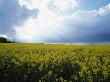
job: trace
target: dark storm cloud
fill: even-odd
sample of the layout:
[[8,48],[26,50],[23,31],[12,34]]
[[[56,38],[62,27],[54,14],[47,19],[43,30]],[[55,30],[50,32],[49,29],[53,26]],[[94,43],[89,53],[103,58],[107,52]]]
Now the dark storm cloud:
[[26,7],[21,7],[18,2],[18,0],[0,0],[0,34],[6,34],[10,35],[14,34],[14,30],[13,26],[22,24],[24,20],[25,21],[29,16],[36,15],[34,14],[35,10],[32,10],[32,11],[25,8]]
[[[99,16],[95,17],[98,18],[95,20],[98,20],[91,25],[89,25],[88,21],[91,20],[95,21],[93,19],[95,18],[91,19],[86,19],[82,21],[81,23],[81,21],[78,23],[73,23],[69,25],[69,32],[65,34],[65,37],[63,39],[64,42],[110,42],[110,14],[109,14],[105,16]],[[86,20],[86,22],[84,25],[83,21],[84,21]]]

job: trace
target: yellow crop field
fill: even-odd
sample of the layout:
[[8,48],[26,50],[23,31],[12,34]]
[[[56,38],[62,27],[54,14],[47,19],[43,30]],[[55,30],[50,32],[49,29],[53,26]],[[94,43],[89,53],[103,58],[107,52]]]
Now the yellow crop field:
[[1,42],[0,47],[0,82],[110,82],[110,46],[106,45],[74,45],[52,44],[21,44],[23,43],[3,44]]

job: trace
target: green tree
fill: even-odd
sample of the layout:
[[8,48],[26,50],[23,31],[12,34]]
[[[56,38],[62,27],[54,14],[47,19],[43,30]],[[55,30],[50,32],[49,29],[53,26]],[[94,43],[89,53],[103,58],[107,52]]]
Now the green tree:
[[0,37],[0,43],[7,43],[7,39],[3,37]]

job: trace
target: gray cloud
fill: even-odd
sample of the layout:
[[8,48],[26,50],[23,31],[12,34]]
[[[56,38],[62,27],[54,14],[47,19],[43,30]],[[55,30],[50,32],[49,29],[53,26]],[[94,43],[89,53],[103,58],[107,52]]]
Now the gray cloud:
[[3,34],[12,35],[10,36],[15,35],[14,26],[17,25],[21,25],[29,16],[36,15],[33,13],[37,11],[33,10],[32,11],[25,8],[24,6],[22,7],[19,5],[18,0],[0,0],[0,34]]
[[69,31],[68,32],[63,35],[65,35],[64,40],[64,41],[69,42],[110,42],[110,12],[109,14],[110,8],[110,3],[107,8],[107,6],[102,8],[97,11],[96,10],[94,11],[86,11],[76,12],[70,20],[69,18],[66,22],[66,25]]

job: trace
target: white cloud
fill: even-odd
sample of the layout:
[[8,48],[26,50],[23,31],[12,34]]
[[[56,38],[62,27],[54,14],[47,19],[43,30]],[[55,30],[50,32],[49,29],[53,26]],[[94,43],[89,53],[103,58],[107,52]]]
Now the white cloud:
[[100,8],[98,12],[100,16],[101,15],[105,15],[109,13],[110,13],[110,2],[107,6]]
[[28,9],[33,10],[31,9],[37,8],[43,11],[45,9],[49,7],[49,5],[54,6],[54,8],[58,9],[59,10],[64,10],[69,8],[73,8],[77,6],[79,1],[80,0],[19,0],[19,2],[21,6],[25,5]]
[[[31,1],[27,0],[19,0],[20,5],[23,6],[25,5],[28,9],[32,10],[32,9],[36,8],[40,11],[39,12],[35,12],[38,14],[36,18],[29,18],[22,26],[18,27],[15,28],[17,29],[15,29],[17,33],[18,38],[23,40],[31,42],[35,41],[40,42],[44,40],[46,38],[57,38],[56,34],[60,35],[62,33],[60,32],[64,30],[63,22],[65,18],[65,16],[62,16],[58,13],[63,12],[64,12],[68,10],[68,9],[72,9],[78,4],[78,0],[29,0]],[[52,7],[53,5],[53,9]],[[54,11],[55,10],[57,11]]]
[[[43,42],[49,39],[58,39],[62,37],[67,38],[65,37],[68,37],[69,30],[73,30],[70,32],[76,32],[74,33],[76,34],[71,36],[73,37],[81,34],[76,31],[77,30],[81,27],[76,27],[76,24],[82,25],[83,27],[86,25],[88,25],[89,28],[89,25],[94,25],[97,21],[98,20],[97,16],[103,16],[109,13],[110,11],[110,4],[106,5],[108,6],[103,7],[98,10],[87,11],[83,10],[79,10],[75,12],[71,15],[70,14],[66,15],[61,15],[62,12],[68,12],[69,14],[68,10],[72,11],[71,10],[78,5],[79,0],[29,0],[19,0],[20,5],[23,6],[25,5],[27,8],[31,10],[36,8],[40,11],[35,13],[39,14],[34,18],[30,17],[22,26],[16,27],[16,31],[18,39],[22,39],[23,41],[32,42]],[[72,28],[70,28],[71,26],[72,24]],[[67,34],[67,36],[65,35]]]
[[67,20],[68,19],[72,20],[69,22],[80,23],[84,24],[85,23],[89,25],[91,22],[92,24],[96,22],[98,18],[98,16],[104,16],[110,13],[110,4],[107,5],[101,8],[98,9],[100,10],[90,10],[92,11],[79,10],[72,14],[72,16],[68,16]]
[[[42,17],[44,18],[39,17],[36,19],[30,18],[26,21],[24,25],[20,27],[17,27],[16,29],[18,37],[19,38],[23,40],[23,38],[26,42],[27,41],[31,42],[29,41],[33,42],[34,41],[41,42],[43,38],[44,40],[45,36],[47,38],[52,37],[54,33],[58,32],[58,28],[60,31],[61,28],[59,28],[61,26],[60,22],[61,23],[60,21],[64,19],[62,19],[53,17],[49,18],[48,16],[46,17]],[[53,20],[54,19],[56,20]]]

